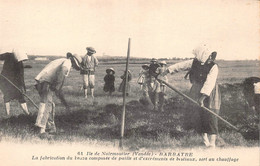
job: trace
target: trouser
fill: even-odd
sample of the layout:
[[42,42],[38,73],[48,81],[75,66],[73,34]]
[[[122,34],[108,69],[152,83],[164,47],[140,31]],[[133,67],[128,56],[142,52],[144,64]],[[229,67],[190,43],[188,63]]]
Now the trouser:
[[165,97],[165,93],[164,92],[160,92],[159,95],[159,109],[160,111],[164,111]]
[[154,110],[157,111],[158,111],[159,107],[158,109],[159,105],[159,93],[154,91],[149,91],[149,93],[148,93],[152,102],[154,106]]
[[95,75],[93,74],[83,74],[83,88],[86,89],[89,87],[91,88],[89,89],[93,89],[95,85]]
[[45,129],[49,129],[53,131],[56,131],[56,128],[54,120],[55,114],[55,105],[53,102],[53,91],[50,90],[50,86],[49,83],[45,82],[44,82],[36,85],[36,89],[38,90],[40,97],[41,102],[40,104],[38,113],[35,125],[41,128],[42,130],[40,131],[44,133]]
[[154,108],[154,104],[153,104],[151,99],[147,91],[144,91],[143,94],[142,98],[140,99],[145,106],[150,110],[152,110]]

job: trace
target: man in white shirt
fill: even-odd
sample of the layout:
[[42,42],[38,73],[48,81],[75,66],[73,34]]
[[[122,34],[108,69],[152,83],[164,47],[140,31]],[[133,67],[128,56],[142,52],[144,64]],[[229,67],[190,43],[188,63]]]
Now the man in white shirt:
[[[169,66],[167,71],[163,74],[177,72],[181,70],[186,70],[190,69],[189,73],[189,77],[192,84],[190,91],[190,96],[195,100],[202,106],[209,108],[217,114],[219,114],[219,112],[221,101],[220,90],[219,92],[218,86],[216,82],[218,74],[218,66],[214,61],[217,53],[209,50],[206,45],[202,45],[193,50],[193,54],[195,55],[195,59],[182,62]],[[199,109],[199,114],[201,122],[201,130],[203,141],[206,147],[211,147],[215,148],[216,135],[218,134],[218,119],[213,115],[201,109]],[[193,109],[198,109],[195,105]],[[210,140],[208,137],[209,134]]]
[[56,127],[54,121],[55,109],[55,105],[52,99],[53,93],[53,91],[69,111],[69,106],[66,101],[62,90],[63,84],[65,80],[65,79],[69,74],[71,67],[76,68],[74,69],[79,70],[80,68],[81,58],[76,55],[72,55],[71,53],[67,53],[67,58],[60,58],[55,60],[51,62],[46,66],[44,68],[35,78],[35,79],[37,83],[35,86],[40,96],[40,103],[37,117],[36,121],[35,126],[39,127],[40,131],[40,136],[46,136],[47,133],[44,131],[49,128],[49,133],[55,133],[56,131]]

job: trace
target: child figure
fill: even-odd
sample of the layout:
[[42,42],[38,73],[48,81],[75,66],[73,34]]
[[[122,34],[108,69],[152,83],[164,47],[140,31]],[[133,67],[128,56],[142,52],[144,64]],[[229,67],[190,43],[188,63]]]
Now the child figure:
[[[122,81],[119,87],[119,92],[123,92],[124,95],[124,91],[126,79],[126,72],[124,72],[124,74],[120,77],[122,80]],[[132,75],[129,69],[128,72],[128,80],[126,84],[126,96],[128,96],[130,91],[130,83],[128,82],[130,82],[132,78]]]
[[[166,85],[162,83],[157,81],[158,85],[157,83],[157,88],[154,89],[158,89],[154,91],[159,94],[158,97],[159,95],[159,100],[158,100],[154,102],[158,102],[158,106],[159,110],[163,112],[164,111],[164,107],[166,95]],[[157,78],[161,78],[159,79],[162,80],[166,82],[168,82],[168,79],[166,75],[162,76],[159,74],[161,74],[167,70],[167,65],[166,61],[162,61],[160,62],[159,63],[160,67],[157,68],[159,75]]]
[[140,71],[139,76],[137,80],[137,82],[140,86],[141,90],[143,89],[143,84],[144,84],[146,80],[144,79],[147,79],[149,74],[149,65],[148,64],[144,64],[143,66],[142,64],[142,69]]
[[115,72],[113,68],[110,68],[106,70],[107,75],[104,77],[105,84],[103,89],[105,92],[109,92],[109,96],[110,96],[113,94],[111,93],[115,91],[114,81],[115,83],[115,75],[114,77]]
[[141,85],[142,95],[140,99],[139,98],[140,103],[141,103],[146,106],[149,110],[152,110],[154,108],[154,104],[152,102],[150,97],[149,92],[152,88],[151,87],[151,83],[149,71],[149,66],[148,64],[144,64],[143,66],[142,64],[142,69],[144,69],[140,72],[139,77],[137,82]]

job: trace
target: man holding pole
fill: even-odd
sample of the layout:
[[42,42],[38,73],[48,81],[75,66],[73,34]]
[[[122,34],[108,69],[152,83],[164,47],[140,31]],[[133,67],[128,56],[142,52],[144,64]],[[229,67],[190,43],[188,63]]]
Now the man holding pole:
[[[195,59],[177,63],[168,67],[168,70],[161,75],[163,75],[180,71],[181,70],[186,70],[190,69],[189,74],[190,81],[192,84],[190,91],[191,98],[197,101],[201,107],[206,107],[213,111],[214,113],[219,114],[219,112],[221,101],[221,96],[216,82],[218,74],[218,66],[214,61],[217,53],[210,51],[206,44],[198,47],[193,50],[193,54],[195,55]],[[218,121],[217,117],[202,109],[199,109],[199,113],[200,118],[201,122],[201,130],[203,141],[206,147],[210,147],[215,148],[215,143],[218,132]],[[194,104],[192,109],[198,109]]]
[[65,80],[65,79],[69,74],[71,67],[76,68],[74,69],[79,70],[80,68],[81,58],[76,55],[72,55],[71,53],[67,53],[67,58],[60,58],[55,60],[51,62],[46,66],[44,68],[35,78],[35,79],[37,83],[35,86],[40,96],[40,103],[37,117],[36,121],[35,126],[39,127],[40,136],[42,136],[46,135],[45,130],[47,128],[50,130],[49,133],[55,133],[56,131],[56,127],[54,121],[55,109],[55,105],[52,99],[53,93],[53,91],[69,111],[69,106],[66,101],[62,90],[63,84]]
[[8,52],[1,54],[0,55],[0,60],[4,61],[3,69],[0,76],[0,88],[4,95],[4,99],[5,109],[8,116],[10,113],[10,101],[15,99],[18,100],[24,113],[28,115],[30,114],[28,110],[26,102],[24,98],[23,92],[27,91],[25,86],[24,79],[24,74],[23,61],[28,59],[26,53],[23,53],[16,50],[11,51],[13,52]]

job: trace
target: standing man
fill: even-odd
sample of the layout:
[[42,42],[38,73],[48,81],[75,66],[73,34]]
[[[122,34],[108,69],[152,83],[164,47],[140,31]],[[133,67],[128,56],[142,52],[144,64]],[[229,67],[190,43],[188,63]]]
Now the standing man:
[[[200,104],[200,106],[204,106],[215,112],[217,115],[219,112],[221,101],[221,96],[216,82],[218,74],[218,65],[214,62],[217,52],[213,52],[208,49],[206,45],[203,45],[193,50],[193,53],[195,56],[194,60],[190,60],[178,63],[168,67],[168,70],[164,73],[172,73],[177,72],[181,70],[185,70],[190,69],[189,74],[190,81],[192,85],[190,92],[190,96]],[[199,111],[201,130],[203,141],[206,147],[210,147],[215,148],[215,143],[218,132],[218,121],[217,117],[194,105],[192,105],[192,109],[191,111],[195,109]]]
[[[3,93],[4,97],[4,98],[5,109],[8,116],[10,113],[10,101],[15,99],[18,100],[24,113],[28,115],[30,114],[28,110],[26,102],[22,93],[21,92],[21,91],[25,93],[26,89],[24,81],[24,74],[23,61],[28,59],[26,53],[22,53],[17,51],[12,51],[14,52],[8,52],[1,54],[0,55],[0,60],[4,61],[3,69],[0,76],[0,88]],[[10,82],[12,82],[15,86],[19,88],[19,90],[14,87]],[[5,77],[10,81],[8,81],[3,77]]]
[[92,47],[87,47],[86,50],[87,50],[87,54],[84,56],[81,66],[82,64],[82,70],[81,68],[80,74],[83,75],[83,83],[84,95],[86,99],[87,97],[88,86],[90,88],[92,99],[94,99],[94,94],[95,76],[95,69],[98,65],[98,60],[94,55],[96,52],[94,48]]
[[35,78],[35,79],[37,83],[35,86],[40,96],[40,103],[37,117],[35,125],[40,128],[40,133],[41,135],[46,134],[45,132],[46,128],[49,129],[49,133],[55,133],[56,131],[56,127],[54,122],[55,110],[55,105],[52,99],[53,95],[53,93],[55,93],[57,97],[58,97],[68,110],[69,110],[69,106],[66,101],[64,97],[64,95],[62,89],[65,79],[69,74],[71,67],[71,66],[77,70],[81,69],[80,68],[81,59],[76,55],[72,55],[71,53],[67,53],[67,58],[60,58],[55,60],[51,62],[46,66],[44,68]]

